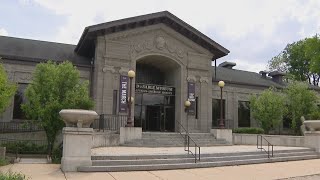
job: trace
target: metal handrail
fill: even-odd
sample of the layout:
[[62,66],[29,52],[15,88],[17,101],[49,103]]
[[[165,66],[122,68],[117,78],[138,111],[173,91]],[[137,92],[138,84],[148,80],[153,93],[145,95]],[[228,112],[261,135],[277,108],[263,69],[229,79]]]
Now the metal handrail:
[[[257,135],[257,149],[260,149],[261,151],[264,150],[267,154],[269,159],[270,157],[270,149],[269,147],[271,147],[271,157],[275,156],[274,155],[273,150],[274,145],[269,142],[266,138],[261,135]],[[262,146],[263,139],[266,141],[268,146],[267,150],[264,148]],[[259,145],[259,136],[260,138],[260,148]]]
[[[201,158],[201,147],[197,145],[197,144],[190,136],[189,132],[184,128],[182,124],[177,121],[177,122],[179,125],[186,133],[184,136],[180,130],[179,134],[184,138],[184,150],[188,152],[188,154],[191,154],[195,159],[195,163],[197,163],[197,158],[199,162]],[[194,154],[190,149],[190,140],[194,143],[194,147],[195,149]],[[197,156],[197,148],[198,150],[198,159]]]

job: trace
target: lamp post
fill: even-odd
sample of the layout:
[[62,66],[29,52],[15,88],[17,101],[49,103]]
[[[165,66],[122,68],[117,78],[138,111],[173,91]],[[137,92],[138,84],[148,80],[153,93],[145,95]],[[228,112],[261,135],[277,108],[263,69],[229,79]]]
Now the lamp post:
[[129,109],[127,119],[127,123],[126,127],[133,127],[133,125],[131,117],[131,106],[133,101],[132,92],[132,81],[135,76],[135,71],[131,70],[129,72],[128,70],[128,75],[130,83],[129,95],[128,102],[128,107]]
[[225,126],[223,120],[223,109],[222,94],[222,90],[225,84],[224,81],[220,81],[219,80],[218,85],[220,88],[221,92],[220,107],[220,117],[219,126],[220,128],[224,128]]
[[187,134],[189,133],[188,130],[189,132],[188,125],[188,108],[191,106],[191,102],[188,100],[186,100],[184,104],[185,108],[185,111],[187,115]]

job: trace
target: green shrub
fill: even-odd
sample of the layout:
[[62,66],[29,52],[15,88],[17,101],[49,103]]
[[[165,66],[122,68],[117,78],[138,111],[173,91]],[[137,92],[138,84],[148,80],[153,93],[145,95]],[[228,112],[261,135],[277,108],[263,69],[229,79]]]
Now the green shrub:
[[309,114],[306,118],[308,119],[315,120],[319,120],[320,118],[320,109],[319,111],[315,111]]
[[248,134],[264,134],[264,130],[261,128],[247,127],[249,128],[237,128],[233,130],[233,133]]
[[20,141],[16,142],[5,142],[0,145],[6,147],[6,151],[12,153],[16,153],[17,151],[21,154],[46,154],[47,152],[47,145],[40,145],[30,141]]
[[60,164],[61,163],[62,153],[62,148],[63,150],[62,145],[61,143],[60,146],[54,149],[52,153],[52,157],[51,157],[52,159],[52,163],[56,164]]
[[30,179],[24,175],[25,174],[13,172],[9,171],[10,172],[4,173],[0,172],[0,180],[23,180]]
[[0,166],[3,166],[9,164],[8,160],[4,158],[0,158]]

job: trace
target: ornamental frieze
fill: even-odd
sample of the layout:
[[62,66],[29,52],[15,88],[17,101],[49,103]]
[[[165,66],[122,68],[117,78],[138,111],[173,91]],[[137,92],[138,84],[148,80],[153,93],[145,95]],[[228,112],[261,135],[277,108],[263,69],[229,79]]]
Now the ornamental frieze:
[[157,51],[159,52],[168,53],[177,58],[182,59],[186,56],[186,54],[184,50],[182,48],[175,44],[167,40],[162,36],[157,36],[153,38],[155,39],[150,39],[134,44],[131,45],[131,56],[134,58],[142,54],[149,52]]
[[29,83],[32,79],[32,73],[30,72],[15,72],[14,78],[15,80],[15,82],[24,83]]

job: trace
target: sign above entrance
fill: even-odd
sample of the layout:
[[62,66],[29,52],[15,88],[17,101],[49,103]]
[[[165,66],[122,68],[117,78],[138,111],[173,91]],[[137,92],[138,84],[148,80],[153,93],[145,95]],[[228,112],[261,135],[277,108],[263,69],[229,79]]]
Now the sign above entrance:
[[135,92],[138,93],[151,93],[155,94],[170,95],[175,95],[175,89],[174,87],[158,85],[146,84],[141,84],[137,83],[135,86]]

